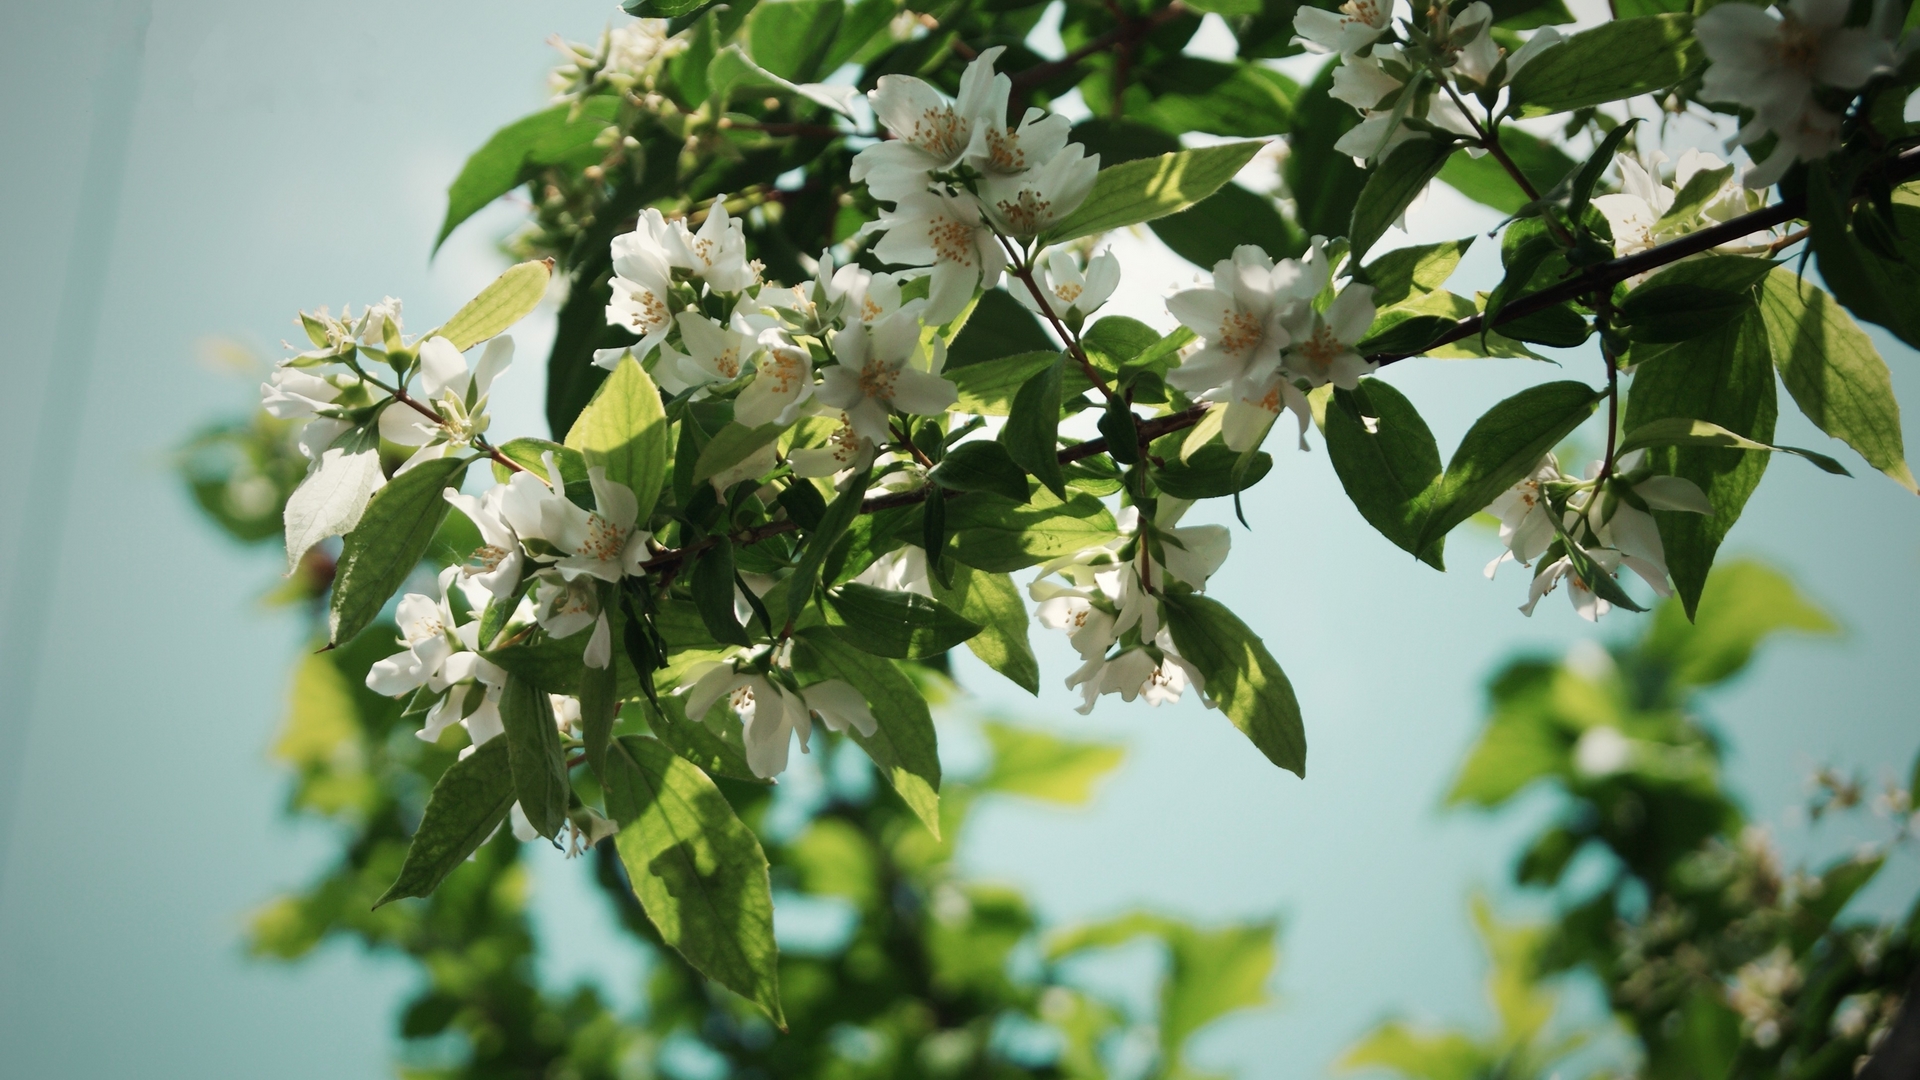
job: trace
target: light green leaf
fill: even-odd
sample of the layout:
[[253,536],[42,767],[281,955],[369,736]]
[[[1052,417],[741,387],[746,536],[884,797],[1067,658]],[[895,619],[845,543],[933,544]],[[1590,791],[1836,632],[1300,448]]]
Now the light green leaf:
[[643,525],[650,518],[664,482],[670,474],[669,429],[657,387],[637,361],[627,355],[601,385],[566,435],[566,446],[579,451],[586,465],[604,467],[608,479],[628,486],[634,493],[638,507],[637,520]]
[[1090,800],[1095,783],[1118,766],[1125,757],[1124,749],[1115,745],[1062,739],[1042,730],[989,722],[983,727],[992,749],[992,766],[980,785],[983,789],[1014,794],[1062,805],[1083,805]]
[[1703,421],[1676,417],[1651,421],[1628,433],[1619,445],[1617,453],[1624,454],[1636,449],[1657,446],[1711,446],[1763,452],[1778,451],[1805,457],[1824,471],[1841,475],[1851,475],[1840,463],[1827,455],[1792,447],[1771,445],[1746,438],[1718,425]]
[[1777,631],[1791,630],[1824,635],[1837,634],[1839,629],[1830,616],[1801,594],[1789,578],[1769,566],[1751,560],[1739,560],[1717,566],[1709,576],[1690,625],[1682,605],[1670,602],[1660,605],[1640,651],[1670,668],[1674,682],[1683,687],[1705,687],[1719,683],[1744,670],[1758,646]]
[[1397,546],[1442,571],[1444,536],[1432,539],[1426,548],[1416,548],[1427,509],[1427,498],[1442,476],[1442,465],[1435,439],[1413,405],[1391,385],[1377,379],[1366,379],[1352,391],[1336,390],[1324,416],[1324,431],[1328,454],[1341,483],[1364,518]]
[[[1634,432],[1652,421],[1670,418],[1707,421],[1759,443],[1771,442],[1776,417],[1775,384],[1764,323],[1755,307],[1710,334],[1681,344],[1638,366],[1626,404],[1625,428]],[[1715,553],[1763,475],[1771,455],[1746,453],[1735,448],[1655,447],[1647,455],[1655,470],[1692,480],[1706,494],[1715,511],[1712,515],[1654,510],[1673,582],[1690,615],[1695,611]]]
[[544,837],[556,837],[565,824],[571,786],[549,694],[529,681],[510,673],[500,699],[499,708],[516,796],[531,826]]
[[1020,353],[959,368],[948,367],[942,374],[957,387],[959,398],[954,408],[959,411],[983,415],[1002,416],[1008,414],[1019,390],[1034,376],[1059,362],[1060,354],[1052,350]]
[[435,251],[455,228],[472,215],[530,178],[531,172],[544,167],[584,168],[599,162],[607,153],[595,141],[608,130],[618,108],[617,98],[599,95],[578,104],[564,103],[523,118],[497,131],[482,147],[471,155],[449,188],[447,212],[434,244]]
[[1661,90],[1681,82],[1705,61],[1692,35],[1692,15],[1664,14],[1605,22],[1541,53],[1511,81],[1509,93],[1521,116],[1530,117],[1577,109]]
[[449,457],[426,461],[398,476],[374,494],[355,527],[345,535],[332,588],[329,623],[329,642],[336,646],[351,639],[370,623],[422,559],[450,508],[442,493],[449,488],[458,488],[469,460]]
[[983,627],[930,597],[910,592],[886,590],[850,581],[827,592],[828,624],[841,639],[872,655],[906,659],[921,659],[941,654],[980,633]]
[[1775,268],[1763,283],[1759,303],[1776,369],[1801,411],[1824,432],[1847,443],[1874,467],[1915,493],[1920,494],[1915,478],[1906,461],[1899,412],[1888,368],[1863,330],[1818,287],[1801,281],[1787,268]]
[[663,939],[704,975],[753,1002],[784,1030],[785,1022],[779,998],[777,960],[768,862],[755,835],[739,818],[710,778],[656,739],[626,735],[616,740],[608,759],[607,810],[620,825],[615,844],[638,900]]
[[1009,576],[976,570],[955,561],[952,567],[951,586],[944,586],[931,574],[928,581],[935,597],[965,618],[981,625],[983,630],[966,641],[969,650],[983,662],[1029,692],[1038,695],[1039,668],[1028,638],[1030,619],[1018,587]]
[[400,898],[429,896],[447,875],[467,859],[500,826],[515,798],[505,739],[495,738],[479,746],[473,753],[449,766],[434,785],[419,826],[411,840],[397,880],[374,904],[376,908]]
[[464,306],[435,333],[446,338],[462,352],[505,331],[536,309],[546,293],[554,265],[551,258],[520,263],[504,272]]
[[1387,309],[1417,295],[1425,295],[1441,288],[1452,274],[1477,237],[1470,236],[1458,240],[1401,248],[1386,252],[1362,268],[1360,280],[1373,286],[1375,290],[1373,299],[1377,308]]
[[1009,572],[1112,541],[1120,535],[1111,513],[1095,497],[1077,492],[1064,502],[1043,489],[1036,489],[1025,506],[982,492],[948,500],[946,525],[953,540],[950,554],[960,562],[988,572]]
[[777,424],[767,424],[752,428],[736,423],[730,423],[712,436],[695,463],[692,482],[696,486],[737,466],[773,443],[786,430]]
[[1233,178],[1264,144],[1252,140],[1181,151],[1101,169],[1091,193],[1075,212],[1057,226],[1048,240],[1057,243],[1153,220],[1184,209],[1202,200]]
[[849,735],[863,748],[908,807],[937,839],[940,834],[938,789],[941,775],[934,727],[926,701],[913,682],[889,660],[869,655],[838,639],[834,632],[824,627],[812,627],[795,634],[794,670],[810,681],[837,679],[847,682],[863,695],[879,727],[872,738],[853,732]]
[[753,59],[767,71],[782,78],[806,82],[823,73],[819,67],[834,45],[844,13],[851,6],[839,0],[764,0],[753,7],[746,24],[748,41]]
[[1358,1070],[1370,1067],[1391,1070],[1414,1080],[1475,1080],[1496,1070],[1498,1063],[1491,1052],[1463,1033],[1448,1031],[1432,1033],[1418,1032],[1397,1021],[1389,1021],[1372,1030],[1342,1056],[1336,1066],[1342,1070]]
[[1414,546],[1420,551],[1493,502],[1496,497],[1530,473],[1543,456],[1591,415],[1600,395],[1584,383],[1565,381],[1534,386],[1497,404],[1474,423],[1455,452],[1437,489],[1429,500],[1427,515]]
[[1307,747],[1300,709],[1288,679],[1258,637],[1226,607],[1210,597],[1197,594],[1178,596],[1169,594],[1164,597],[1165,615],[1177,650],[1204,678],[1204,691],[1271,762],[1304,778]]
[[373,497],[386,482],[377,448],[354,452],[338,447],[326,449],[318,462],[289,497],[283,511],[288,574],[297,569],[304,554],[320,541],[354,530]]
[[1454,143],[1433,138],[1415,138],[1401,144],[1370,173],[1355,202],[1350,233],[1350,251],[1355,260],[1363,257],[1394,223],[1439,172],[1454,150]]

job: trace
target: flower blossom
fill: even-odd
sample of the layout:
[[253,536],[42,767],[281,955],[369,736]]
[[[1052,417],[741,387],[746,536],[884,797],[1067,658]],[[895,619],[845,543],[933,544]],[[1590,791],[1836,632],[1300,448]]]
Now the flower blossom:
[[882,76],[868,97],[876,117],[895,138],[870,145],[854,157],[849,175],[854,182],[865,182],[876,199],[896,201],[926,192],[932,173],[953,169],[976,143],[976,130],[997,99],[1003,116],[1007,94],[995,94],[995,82],[1008,80],[993,73],[993,65],[1005,47],[995,47],[983,51],[963,72],[957,101],[948,102],[938,90],[917,77],[893,74]]
[[786,770],[792,737],[797,732],[803,753],[808,753],[814,714],[830,729],[839,733],[852,729],[870,738],[878,727],[863,696],[851,685],[839,680],[827,680],[796,691],[767,673],[740,669],[734,660],[695,668],[686,691],[687,716],[698,723],[722,699],[742,724],[742,735],[749,767],[761,779],[772,779]]
[[466,725],[475,746],[501,730],[497,704],[507,673],[479,655],[478,621],[457,622],[448,592],[457,582],[470,606],[477,609],[488,597],[484,590],[473,590],[454,567],[439,575],[440,599],[412,592],[400,598],[396,614],[404,650],[372,665],[366,678],[367,688],[385,696],[400,697],[423,689],[440,697],[427,712],[424,725],[416,736],[431,743],[456,721]]
[[1017,301],[1037,314],[1049,315],[1078,324],[1088,318],[1110,298],[1120,279],[1120,261],[1108,250],[1090,257],[1083,274],[1072,255],[1061,248],[1053,248],[1035,276],[1043,299],[1038,299],[1023,285],[1009,285],[1009,291]]
[[861,438],[880,443],[889,440],[891,411],[930,415],[942,413],[959,398],[954,384],[939,375],[945,359],[945,340],[935,337],[930,348],[922,342],[918,301],[869,326],[854,324],[836,334],[833,345],[839,363],[825,368],[816,394],[822,402],[845,413],[852,428]]
[[404,402],[393,403],[380,414],[380,437],[400,445],[421,447],[396,472],[404,473],[424,461],[442,458],[451,450],[465,447],[488,427],[485,405],[493,381],[511,365],[514,348],[512,338],[502,334],[489,341],[471,370],[459,350],[445,337],[435,336],[422,343],[419,349],[421,392],[416,399],[437,413],[437,422]]

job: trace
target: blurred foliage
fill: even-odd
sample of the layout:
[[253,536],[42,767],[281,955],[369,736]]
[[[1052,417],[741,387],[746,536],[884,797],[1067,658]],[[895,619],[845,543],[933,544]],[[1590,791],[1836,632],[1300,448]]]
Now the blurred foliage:
[[1754,822],[1722,783],[1724,744],[1698,710],[1699,696],[1743,672],[1766,639],[1785,630],[1831,635],[1837,626],[1776,571],[1750,561],[1717,568],[1690,625],[1676,600],[1661,605],[1638,638],[1606,649],[1586,643],[1559,661],[1526,659],[1511,663],[1492,680],[1488,721],[1448,794],[1448,803],[1493,809],[1539,786],[1554,792],[1554,811],[1516,860],[1515,879],[1522,888],[1554,891],[1556,916],[1539,925],[1501,926],[1479,902],[1474,915],[1494,961],[1490,990],[1500,1025],[1491,1037],[1458,1031],[1420,1032],[1394,1021],[1373,1031],[1344,1058],[1347,1067],[1380,1067],[1425,1080],[1523,1080],[1574,1075],[1569,1057],[1597,1032],[1555,1038],[1548,1032],[1557,994],[1548,981],[1574,972],[1597,980],[1635,1058],[1628,1074],[1644,1080],[1839,1079],[1853,1077],[1897,1025],[1899,1041],[1913,1041],[1915,1016],[1900,1010],[1920,964],[1920,906],[1889,923],[1842,915],[1848,903],[1913,836],[1912,785],[1894,785],[1870,800],[1861,781],[1827,769],[1818,774],[1812,817],[1872,805],[1891,822],[1885,842],[1867,845],[1817,871],[1785,870],[1766,829]]

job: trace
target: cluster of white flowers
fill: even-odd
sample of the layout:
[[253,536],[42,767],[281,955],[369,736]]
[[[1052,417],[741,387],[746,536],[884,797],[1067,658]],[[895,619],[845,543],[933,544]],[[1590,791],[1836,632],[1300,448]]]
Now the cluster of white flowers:
[[735,660],[696,665],[683,687],[688,718],[699,723],[724,699],[727,709],[740,721],[747,763],[756,776],[769,780],[786,770],[791,742],[797,733],[803,754],[809,751],[812,717],[816,715],[834,732],[856,731],[863,737],[872,737],[879,729],[865,699],[855,687],[841,680],[827,680],[800,687],[791,673],[791,641],[776,649],[761,647]]
[[1159,591],[1175,582],[1200,590],[1226,560],[1231,536],[1223,525],[1177,526],[1190,502],[1163,497],[1152,522],[1143,524],[1136,508],[1126,506],[1118,516],[1124,535],[1114,543],[1044,563],[1028,592],[1037,605],[1035,617],[1045,627],[1065,632],[1084,663],[1066,678],[1066,686],[1083,690],[1082,713],[1089,713],[1100,696],[1118,693],[1126,702],[1142,696],[1152,706],[1178,700],[1190,681],[1210,708],[1201,674],[1178,653],[1162,615]]
[[1660,596],[1671,596],[1664,547],[1651,510],[1680,511],[1712,515],[1712,506],[1698,486],[1683,477],[1654,474],[1641,449],[1620,456],[1609,476],[1600,480],[1601,463],[1594,463],[1584,480],[1563,473],[1552,453],[1544,456],[1531,474],[1487,506],[1486,512],[1500,518],[1500,540],[1506,549],[1485,568],[1488,579],[1509,559],[1527,567],[1545,554],[1558,555],[1535,570],[1528,601],[1519,609],[1530,617],[1539,600],[1566,578],[1571,602],[1580,616],[1594,622],[1611,607],[1577,571],[1570,545],[1589,557],[1598,571],[1613,575],[1622,566],[1632,570]]
[[1695,19],[1694,31],[1710,62],[1699,92],[1703,100],[1739,105],[1753,114],[1741,127],[1736,142],[1747,146],[1771,136],[1778,141],[1768,157],[1744,174],[1745,185],[1762,189],[1777,182],[1795,162],[1820,159],[1840,147],[1841,116],[1819,103],[1820,89],[1858,90],[1876,75],[1895,69],[1913,42],[1900,40],[1905,5],[1878,0],[1868,26],[1846,27],[1849,0],[1791,0],[1773,9],[1743,4],[1718,4]]
[[[1644,251],[1691,232],[1714,225],[1758,208],[1763,196],[1745,189],[1732,178],[1733,167],[1713,154],[1689,148],[1679,156],[1670,184],[1661,182],[1660,169],[1667,159],[1665,154],[1654,150],[1644,161],[1628,155],[1616,155],[1615,162],[1621,177],[1621,190],[1593,197],[1592,205],[1606,217],[1612,235],[1614,254],[1622,257]],[[1724,176],[1708,197],[1688,214],[1674,214],[1676,199],[1697,177],[1717,175]],[[1724,250],[1766,246],[1772,236],[1762,232],[1721,245]],[[1651,275],[1651,271],[1628,280],[1633,285]]]
[[1179,292],[1167,300],[1169,311],[1205,343],[1168,375],[1167,383],[1198,401],[1225,402],[1222,431],[1226,446],[1241,452],[1258,444],[1282,409],[1292,409],[1298,419],[1302,444],[1310,416],[1305,390],[1330,383],[1349,390],[1374,366],[1355,350],[1376,316],[1371,285],[1348,284],[1321,307],[1320,299],[1330,286],[1333,271],[1321,239],[1316,237],[1304,259],[1275,262],[1256,246],[1242,245],[1215,267],[1211,285]]
[[1495,14],[1487,3],[1477,0],[1453,15],[1442,4],[1431,9],[1436,25],[1415,44],[1397,39],[1380,40],[1392,30],[1392,0],[1348,0],[1336,11],[1302,6],[1295,16],[1296,41],[1316,52],[1340,54],[1343,62],[1334,72],[1331,96],[1358,109],[1364,119],[1337,141],[1334,148],[1363,162],[1377,161],[1408,140],[1427,136],[1405,122],[1413,119],[1470,138],[1478,133],[1452,97],[1440,95],[1439,79],[1449,79],[1465,94],[1495,93],[1544,50],[1564,40],[1551,26],[1541,29],[1509,56],[1490,35]]
[[651,76],[654,62],[685,49],[685,38],[669,36],[667,19],[637,19],[624,25],[608,27],[595,44],[569,42],[555,34],[548,42],[561,56],[563,63],[549,74],[549,85],[556,100],[581,100],[603,86],[609,86],[622,93],[653,88]]

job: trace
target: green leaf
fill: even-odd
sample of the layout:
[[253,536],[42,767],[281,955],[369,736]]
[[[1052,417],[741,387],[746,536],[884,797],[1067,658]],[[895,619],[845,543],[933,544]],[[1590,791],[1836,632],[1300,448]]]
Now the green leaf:
[[1746,668],[1758,646],[1776,632],[1791,630],[1824,635],[1836,634],[1839,629],[1830,616],[1802,595],[1790,579],[1778,571],[1754,560],[1735,560],[1713,568],[1690,622],[1682,604],[1670,601],[1661,605],[1640,648],[1642,654],[1668,668],[1675,683],[1681,688],[1708,687],[1724,681]]
[[565,824],[571,788],[562,747],[548,692],[519,676],[509,673],[499,706],[515,794],[531,826],[544,837],[555,838]]
[[1048,242],[1058,244],[1081,237],[1150,221],[1188,208],[1227,184],[1264,144],[1253,140],[1185,150],[1102,169],[1088,197],[1076,211],[1054,228]]
[[522,262],[508,269],[459,310],[435,333],[446,338],[462,352],[505,331],[536,309],[546,293],[553,269],[552,259]]
[[579,104],[579,115],[574,115],[574,103],[562,103],[501,128],[469,158],[449,188],[447,212],[434,244],[435,252],[456,227],[484,207],[526,181],[537,169],[555,165],[573,171],[601,162],[607,152],[594,143],[608,129],[617,110],[618,101],[611,96],[593,97]]
[[621,7],[628,14],[638,18],[663,18],[672,19],[692,13],[708,5],[713,0],[621,0]]
[[1165,457],[1163,465],[1155,466],[1152,473],[1155,483],[1164,493],[1179,498],[1192,500],[1226,497],[1256,485],[1272,468],[1272,455],[1257,451],[1242,470],[1240,466],[1240,455],[1221,443],[1215,442],[1202,447],[1183,461],[1177,456]]
[[1164,595],[1164,610],[1176,649],[1204,678],[1204,691],[1271,762],[1304,778],[1307,745],[1299,706],[1287,677],[1258,637],[1226,607],[1210,597],[1197,594],[1179,595]]
[[1657,233],[1664,232],[1666,226],[1690,224],[1719,194],[1736,169],[1732,164],[1721,168],[1697,171],[1677,193],[1671,206],[1652,230]]
[[[1229,137],[1285,136],[1292,121],[1292,100],[1300,90],[1283,74],[1260,66],[1177,55],[1140,70],[1141,84],[1153,94],[1139,114],[1167,131],[1182,134],[1194,131]],[[1257,12],[1260,0],[1235,0],[1250,3]]]
[[[1882,325],[1910,345],[1920,347],[1920,308],[1910,302],[1920,289],[1920,245],[1907,244],[1902,254],[1913,253],[1903,260],[1885,258],[1861,242],[1850,226],[1847,200],[1831,174],[1829,162],[1819,161],[1809,167],[1806,180],[1807,218],[1811,232],[1810,243],[1822,280],[1833,296],[1859,318]],[[1920,236],[1920,208],[1895,203],[1893,214],[1899,236]]]
[[1029,377],[1014,396],[1007,422],[997,437],[1015,462],[1030,473],[1058,498],[1065,499],[1064,477],[1057,456],[1058,427],[1060,416],[1064,355],[1057,354],[1054,362]]
[[370,624],[422,559],[450,508],[443,495],[447,488],[458,488],[469,461],[465,458],[449,457],[426,461],[397,476],[374,494],[353,529],[346,533],[336,568],[330,603],[329,642],[335,646],[345,643]]
[[595,775],[604,778],[606,755],[621,708],[617,659],[604,668],[583,667],[578,694],[581,710],[581,725],[584,754]]
[[1441,288],[1456,269],[1461,259],[1471,247],[1476,237],[1470,236],[1458,240],[1400,248],[1385,253],[1362,268],[1357,280],[1374,286],[1374,303],[1378,308],[1387,309],[1417,295],[1425,295]]
[[[1334,143],[1360,122],[1356,110],[1331,96],[1334,74],[1341,64],[1337,58],[1324,63],[1310,86],[1297,99],[1289,141],[1290,152],[1283,166],[1283,176],[1296,201],[1298,227],[1308,235],[1338,236],[1348,229],[1358,195],[1367,179],[1367,173],[1355,165],[1351,156],[1335,149]],[[1287,19],[1286,36],[1292,35],[1291,18]]]
[[638,508],[637,521],[643,525],[651,516],[660,491],[670,472],[669,427],[656,386],[639,363],[630,356],[623,358],[594,395],[567,433],[566,446],[579,451],[586,465],[604,467],[608,479],[628,486],[634,493]]
[[1572,348],[1584,343],[1592,331],[1592,324],[1569,302],[1519,316],[1501,319],[1500,332],[1513,340],[1559,348]]
[[1032,694],[1038,695],[1040,670],[1028,637],[1030,619],[1018,587],[1007,574],[991,574],[954,562],[950,584],[944,585],[931,576],[929,582],[935,598],[963,617],[982,626],[981,632],[966,640],[969,649],[980,660]]
[[1283,218],[1271,197],[1256,193],[1231,182],[1188,209],[1151,221],[1150,228],[1172,250],[1187,261],[1208,269],[1231,256],[1235,247],[1245,244],[1256,244],[1274,258],[1295,257],[1306,249],[1306,239]]
[[374,496],[386,482],[377,448],[354,451],[343,448],[329,448],[287,499],[283,512],[288,575],[297,570],[305,553],[322,540],[354,530]]
[[1585,383],[1563,381],[1534,386],[1500,402],[1474,423],[1455,452],[1431,500],[1414,548],[1422,550],[1494,501],[1503,492],[1529,474],[1542,457],[1590,416],[1601,396]]
[[638,735],[618,738],[608,759],[607,810],[620,825],[615,844],[637,898],[661,937],[702,974],[753,1002],[784,1030],[785,1024],[780,1001],[769,870],[761,845],[710,778],[659,741]]
[[1767,330],[1773,360],[1783,382],[1803,413],[1822,431],[1847,443],[1875,468],[1919,495],[1920,489],[1905,459],[1900,416],[1888,368],[1869,338],[1820,288],[1803,282],[1785,268],[1776,268],[1765,279],[1760,296],[1760,311]]
[[1541,53],[1514,78],[1508,90],[1521,116],[1531,117],[1572,110],[1662,90],[1683,81],[1705,61],[1692,35],[1691,14],[1664,14],[1609,22],[1570,36],[1566,41]]
[[1617,306],[1628,337],[1635,342],[1670,343],[1683,341],[1706,334],[1745,314],[1754,305],[1754,288],[1776,268],[1768,259],[1739,256],[1714,256],[1671,265],[1630,291]]
[[1019,355],[1055,352],[1055,345],[1034,314],[1008,290],[1017,289],[1025,293],[1026,284],[1016,279],[1007,281],[1005,289],[992,289],[982,292],[966,323],[951,341],[942,374],[958,383],[960,374],[982,365]]
[[[1444,536],[1433,538],[1427,548],[1416,547],[1426,512],[1426,500],[1442,476],[1442,464],[1435,439],[1413,405],[1394,387],[1377,379],[1365,379],[1352,391],[1336,389],[1325,413],[1324,433],[1329,457],[1347,493],[1363,517],[1395,545],[1442,571]],[[1365,418],[1374,418],[1371,432]]]
[[1400,145],[1371,172],[1361,190],[1354,206],[1350,234],[1350,252],[1355,259],[1362,258],[1393,224],[1439,172],[1456,147],[1454,143],[1433,138],[1415,138]]
[[1061,355],[1057,350],[1049,349],[1044,351],[1024,352],[956,369],[949,367],[942,373],[959,391],[955,410],[982,415],[1007,415],[1020,389],[1041,371],[1058,366]]
[[[1550,259],[1560,254],[1559,245],[1553,237],[1541,232],[1527,237],[1516,246],[1503,250],[1504,275],[1486,300],[1481,336],[1484,341],[1489,335],[1507,304],[1530,291],[1528,287],[1542,266]],[[1512,238],[1518,227],[1509,230],[1506,239]]]
[[1003,444],[989,440],[973,440],[953,446],[938,465],[929,472],[929,478],[945,488],[962,492],[980,491],[993,493],[1018,502],[1024,502],[1029,494],[1029,477],[1014,461]]
[[[1516,214],[1531,201],[1506,171],[1501,162],[1491,154],[1478,157],[1462,154],[1451,157],[1436,177],[1468,198],[1506,214]],[[1572,172],[1577,163],[1556,145],[1515,127],[1507,126],[1499,130],[1501,146],[1539,192],[1550,191]]]
[[859,513],[871,475],[870,471],[855,476],[828,507],[819,527],[811,533],[794,571],[787,580],[786,617],[789,624],[796,621],[812,600],[821,569],[828,555]]
[[[1707,421],[1756,442],[1771,442],[1776,415],[1775,386],[1765,327],[1756,307],[1710,334],[1675,346],[1637,368],[1626,404],[1625,427],[1632,432],[1655,420],[1678,418]],[[1734,449],[1703,447],[1666,447],[1648,451],[1655,470],[1691,480],[1705,492],[1715,511],[1710,515],[1654,510],[1674,585],[1690,615],[1695,611],[1715,553],[1766,469],[1769,456]]]
[[1063,501],[1044,491],[1035,491],[1027,505],[1014,504],[1004,498],[980,493],[949,500],[946,524],[954,542],[950,552],[956,560],[984,571],[1006,573],[1112,541],[1120,535],[1110,512],[1095,497],[1080,492]]
[[716,476],[722,475],[774,442],[786,430],[777,424],[768,424],[752,428],[736,423],[730,423],[712,436],[700,453],[694,468],[692,482],[696,486]]
[[938,601],[916,593],[888,590],[851,582],[828,591],[829,624],[841,639],[873,655],[907,659],[921,659],[941,654],[981,632],[983,626],[964,617]]
[[1127,162],[1177,152],[1181,147],[1176,136],[1160,128],[1139,121],[1106,117],[1094,117],[1077,123],[1070,132],[1070,139],[1081,144],[1088,155],[1098,154],[1104,167],[1109,168]]
[[690,578],[693,599],[705,626],[716,642],[743,646],[751,645],[752,641],[736,616],[734,602],[736,589],[734,560],[731,541],[724,535],[713,537],[713,543],[698,554]]
[[[579,451],[549,440],[529,437],[522,437],[494,446],[501,454],[551,484],[558,482],[566,488],[569,495],[591,495],[587,462]],[[496,461],[491,464],[496,482],[509,483],[514,470]],[[557,478],[548,475],[543,456],[552,453],[561,476]]]
[[1123,761],[1126,750],[1116,745],[1063,739],[1042,730],[989,722],[982,727],[992,748],[992,767],[979,784],[982,789],[1014,794],[1062,805],[1075,806],[1089,802],[1094,785]]
[[809,82],[822,74],[821,65],[834,45],[847,4],[839,0],[762,0],[755,4],[746,21],[749,48],[753,59],[762,67],[777,76],[797,82]]
[[850,735],[867,753],[903,801],[937,839],[940,834],[938,791],[941,777],[934,726],[925,699],[915,685],[892,661],[865,653],[839,639],[831,629],[812,626],[795,634],[794,668],[812,681],[839,679],[853,686],[866,700],[878,726],[875,736]]
[[1636,449],[1658,446],[1711,446],[1753,451],[1779,451],[1805,457],[1826,472],[1841,475],[1851,475],[1840,463],[1827,455],[1791,447],[1771,445],[1746,438],[1716,424],[1687,418],[1672,417],[1651,421],[1629,432],[1617,448],[1617,453],[1624,454]]
[[419,825],[409,845],[398,878],[374,904],[375,909],[400,898],[428,896],[492,834],[506,816],[515,798],[505,739],[495,738],[477,747],[473,753],[449,766],[435,783]]
[[1637,126],[1640,118],[1631,118],[1608,132],[1598,143],[1578,171],[1569,180],[1570,189],[1566,213],[1566,220],[1576,223],[1585,223],[1593,191],[1600,179],[1612,165],[1618,148]]

